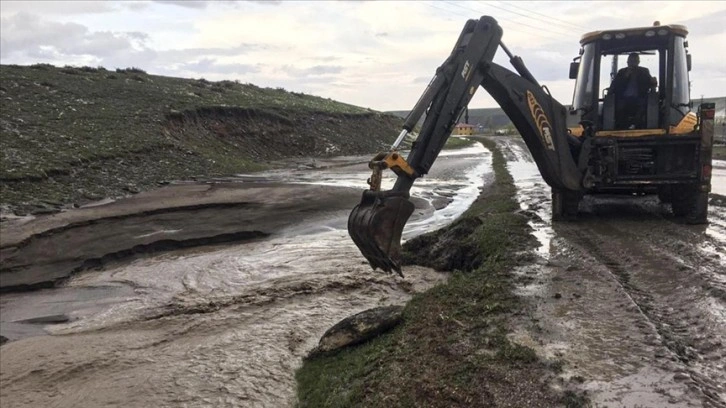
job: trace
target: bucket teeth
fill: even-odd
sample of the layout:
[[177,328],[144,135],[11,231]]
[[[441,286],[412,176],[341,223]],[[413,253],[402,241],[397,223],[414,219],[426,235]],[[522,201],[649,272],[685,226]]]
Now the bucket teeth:
[[348,219],[348,232],[354,242],[374,269],[379,268],[387,272],[395,271],[402,276],[400,261],[401,261],[401,238],[404,226],[414,209],[414,205],[403,195],[390,192],[378,192],[366,190],[360,204],[353,209]]

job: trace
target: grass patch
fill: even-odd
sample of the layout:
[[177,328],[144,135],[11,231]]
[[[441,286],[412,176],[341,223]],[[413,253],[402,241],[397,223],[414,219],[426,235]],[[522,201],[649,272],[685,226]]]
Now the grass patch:
[[[529,407],[562,405],[572,399],[572,395],[555,392],[548,384],[554,372],[553,365],[539,359],[533,350],[510,342],[507,337],[507,319],[521,310],[517,298],[513,295],[510,271],[515,264],[516,254],[533,243],[527,220],[513,212],[519,208],[514,195],[516,191],[502,155],[491,141],[485,139],[483,143],[492,151],[496,180],[460,219],[447,228],[408,241],[404,246],[407,261],[427,265],[456,265],[457,269],[447,282],[415,296],[404,309],[404,322],[394,330],[366,344],[346,349],[338,353],[307,360],[297,373],[299,407],[368,407],[375,406],[420,407],[525,406]],[[465,253],[475,253],[474,257],[461,257]]]
[[446,149],[452,149],[468,147],[474,145],[475,141],[470,138],[465,138],[452,136],[448,138],[444,147]]

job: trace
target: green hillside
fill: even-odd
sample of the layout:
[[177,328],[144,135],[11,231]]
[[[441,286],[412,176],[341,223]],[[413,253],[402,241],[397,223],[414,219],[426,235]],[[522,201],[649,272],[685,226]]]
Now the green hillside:
[[136,68],[112,71],[101,68],[55,67],[45,63],[31,66],[0,65],[0,132],[2,208],[29,211],[131,193],[173,180],[239,173],[272,165],[271,161],[299,156],[317,156],[372,153],[388,145],[397,134],[401,121],[397,117],[315,96],[230,81],[211,82],[203,79],[188,79],[149,75]]

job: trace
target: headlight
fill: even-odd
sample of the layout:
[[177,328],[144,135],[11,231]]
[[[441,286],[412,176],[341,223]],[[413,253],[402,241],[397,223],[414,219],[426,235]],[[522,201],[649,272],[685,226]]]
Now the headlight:
[[662,36],[667,34],[669,32],[665,29],[661,29],[659,30],[658,31],[658,35]]
[[612,38],[612,34],[608,33],[607,33],[602,36],[602,38],[605,40],[610,40]]
[[616,39],[623,39],[625,38],[625,34],[623,33],[617,33],[615,36]]
[[645,36],[648,37],[652,37],[656,35],[655,31],[651,30],[649,30],[645,32]]

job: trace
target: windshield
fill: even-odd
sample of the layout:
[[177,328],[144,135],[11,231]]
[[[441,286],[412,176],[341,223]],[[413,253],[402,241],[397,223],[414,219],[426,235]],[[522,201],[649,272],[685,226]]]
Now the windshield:
[[679,110],[683,114],[688,113],[688,105],[690,101],[689,93],[689,80],[687,66],[685,44],[684,46],[685,39],[682,37],[676,37],[674,41],[673,66],[673,97],[672,101],[673,107]]
[[[602,87],[610,87],[618,71],[627,67],[628,53],[617,55],[603,55],[601,61],[600,83]],[[650,76],[657,78],[660,76],[659,67],[660,50],[644,50],[639,52],[639,61],[638,66],[647,69]]]
[[594,62],[595,44],[591,43],[584,46],[580,62],[576,86],[575,87],[573,98],[573,109],[578,110],[580,109],[589,110],[591,106],[594,89],[594,67],[593,60]]

